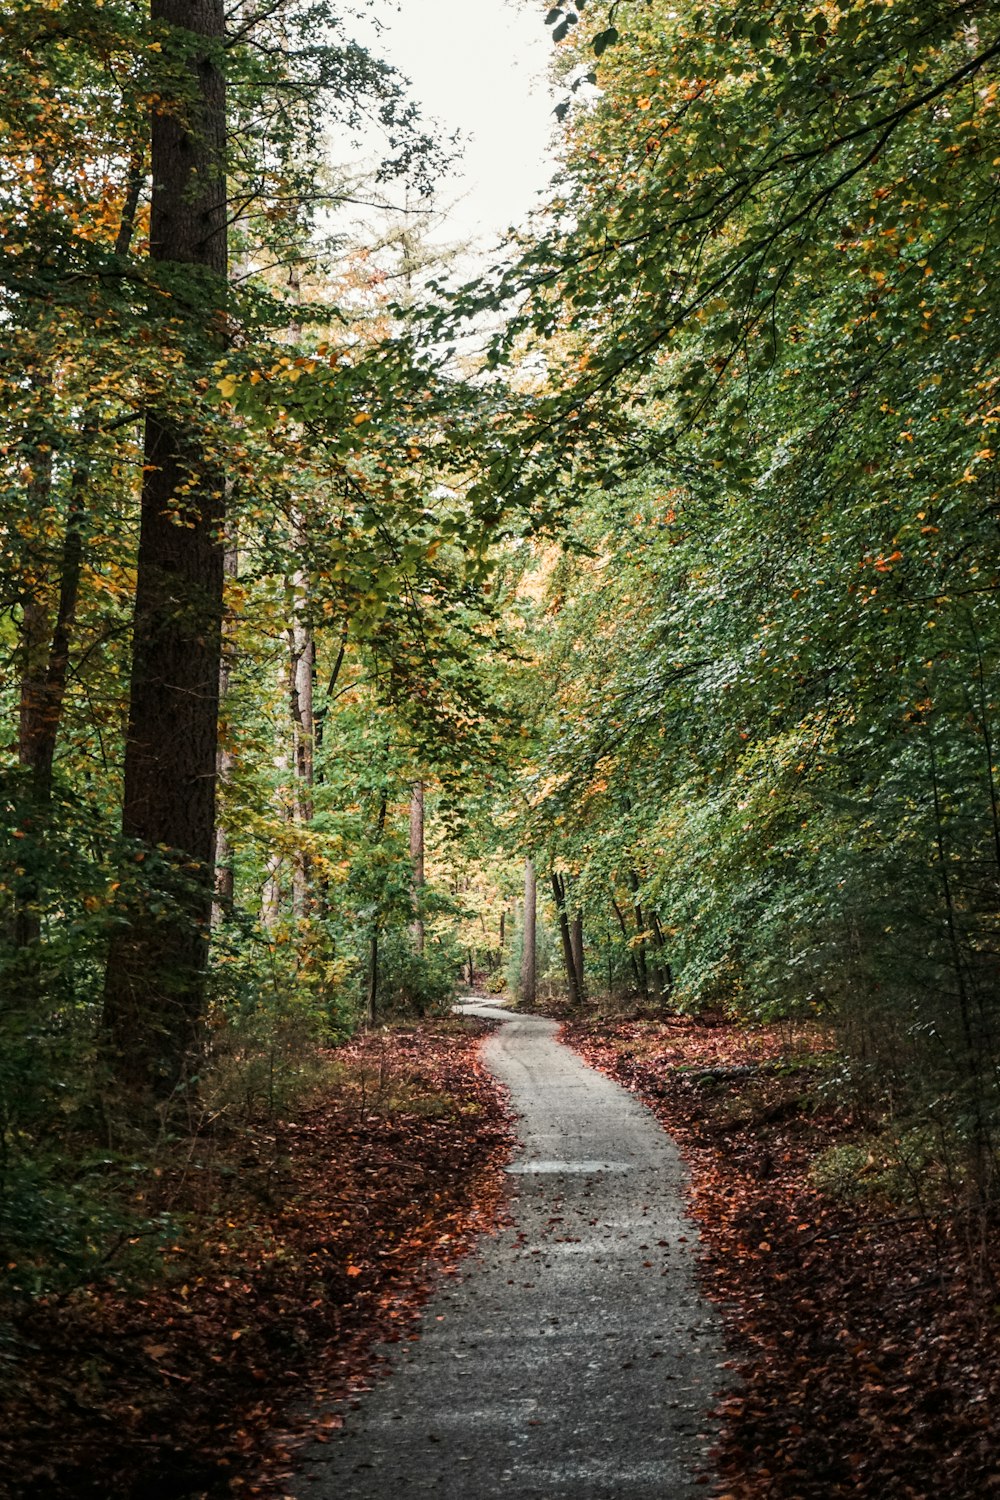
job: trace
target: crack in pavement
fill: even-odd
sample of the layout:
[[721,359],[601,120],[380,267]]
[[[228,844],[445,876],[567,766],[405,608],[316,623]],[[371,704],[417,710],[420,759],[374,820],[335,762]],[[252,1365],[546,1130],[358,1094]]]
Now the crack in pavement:
[[500,1006],[469,1001],[455,1009],[505,1022],[484,1044],[483,1061],[510,1092],[522,1145],[509,1167],[512,1221],[497,1237],[485,1237],[458,1277],[442,1282],[424,1309],[420,1342],[387,1348],[391,1374],[372,1389],[330,1442],[303,1451],[304,1471],[291,1493],[299,1500],[384,1500],[428,1493],[449,1500],[559,1500],[678,1500],[701,1493],[696,1476],[715,1434],[708,1410],[720,1384],[721,1331],[717,1313],[699,1294],[693,1278],[697,1231],[684,1212],[685,1170],[673,1143],[644,1105],[555,1039],[556,1023],[537,1016],[510,1016]]

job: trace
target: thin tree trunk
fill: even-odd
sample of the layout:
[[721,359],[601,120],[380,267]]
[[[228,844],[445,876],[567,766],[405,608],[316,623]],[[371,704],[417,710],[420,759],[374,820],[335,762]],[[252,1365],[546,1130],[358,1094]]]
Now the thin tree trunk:
[[662,998],[666,998],[669,994],[673,987],[673,976],[672,967],[666,955],[666,943],[661,925],[656,913],[649,913],[649,919],[653,930],[656,947],[656,970],[658,987]]
[[[365,1013],[367,1025],[373,1026],[377,1018],[377,1003],[379,979],[379,954],[380,914],[376,911],[370,935],[369,950],[369,963]],[[381,794],[374,843],[380,843],[384,833],[388,803],[388,789],[384,788]]]
[[[330,705],[346,655],[349,628],[346,623],[342,629],[340,644],[326,689],[320,704],[314,714],[314,756],[322,748],[326,721]],[[315,779],[321,783],[323,778],[320,770],[314,770]]]
[[[323,747],[325,725],[334,693],[346,656],[349,628],[346,622],[342,628],[339,647],[326,689],[314,711],[313,722],[313,754],[314,760],[313,775],[315,785],[322,785],[325,778]],[[326,914],[329,909],[329,876],[321,872],[318,884],[318,898],[322,912]]]
[[377,1014],[377,1001],[379,974],[379,928],[377,920],[370,935],[369,950],[369,958],[365,1013],[366,1025],[370,1027],[375,1026]]
[[[290,660],[289,681],[293,746],[294,790],[293,816],[298,829],[304,829],[313,817],[314,735],[313,692],[315,649],[311,628],[307,621],[308,587],[304,573],[299,571],[293,577],[293,622],[289,631]],[[297,920],[307,915],[309,900],[309,857],[303,841],[296,851],[293,873],[293,913]]]
[[418,954],[423,955],[425,943],[425,931],[421,908],[425,883],[425,864],[424,785],[422,781],[416,781],[411,788],[410,815],[410,855],[412,867],[412,885],[414,906],[416,914],[412,926],[414,946]]
[[[171,1095],[186,1077],[189,1056],[200,1044],[212,899],[218,700],[223,603],[224,481],[215,440],[205,436],[187,412],[179,413],[153,400],[146,424],[129,714],[124,773],[123,833],[156,858],[149,861],[167,902],[135,900],[127,929],[118,930],[111,941],[105,985],[104,1032],[108,1062],[116,1079],[138,1094]],[[194,350],[214,326],[219,349],[224,339],[227,259],[225,152],[225,83],[217,61],[225,30],[224,0],[151,0],[151,18],[163,28],[172,66],[183,79],[175,93],[152,106],[150,259],[170,269],[175,317]],[[173,267],[197,268],[182,281]]]
[[[22,599],[22,616],[20,634],[20,693],[18,739],[18,754],[20,765],[34,773],[38,762],[39,748],[45,737],[45,701],[46,669],[49,658],[49,608],[47,596],[50,587],[40,565],[36,571],[42,577],[27,578]],[[52,504],[53,463],[51,450],[38,436],[38,445],[30,455],[32,475],[28,485],[26,499],[32,515],[43,516]]]
[[[22,601],[19,647],[20,663],[20,689],[18,733],[18,757],[20,765],[30,773],[28,795],[36,805],[29,827],[35,861],[44,858],[44,835],[37,805],[39,758],[47,738],[46,709],[46,668],[49,657],[49,625],[48,584],[39,565],[37,573],[43,576],[31,576],[33,569],[28,569]],[[13,939],[17,948],[28,949],[37,944],[40,936],[39,883],[31,859],[15,865],[16,872],[11,875],[13,898]],[[40,438],[30,457],[32,477],[27,488],[27,499],[33,515],[43,516],[51,503],[52,477],[52,450]]]
[[536,868],[533,859],[529,857],[525,860],[521,972],[521,1001],[528,1006],[536,1002],[537,986],[536,934],[537,900]]
[[637,932],[637,942],[634,950],[640,974],[642,998],[649,999],[649,971],[647,960],[645,932],[646,928],[643,910],[636,896],[641,885],[636,871],[629,871],[628,883],[633,895],[633,909]]
[[625,941],[629,960],[638,993],[645,999],[648,996],[638,964],[635,950],[632,945],[631,938],[625,916],[614,895],[612,894],[611,901]]
[[584,941],[582,912],[578,909],[572,919],[570,930],[571,947],[577,983],[577,988],[581,1003],[585,997],[584,966]]
[[570,929],[570,925],[566,908],[566,891],[564,882],[557,872],[551,871],[551,882],[556,908],[569,995],[570,1003],[576,1009],[581,1005],[581,997]]
[[[234,898],[234,878],[233,853],[224,821],[217,822],[215,849],[215,899],[212,910],[212,924],[217,926],[232,909]],[[223,641],[219,675],[220,710],[224,713],[229,692],[235,652],[235,629],[232,621],[227,617],[223,625]],[[235,765],[230,726],[223,722],[217,757],[217,774],[220,790],[224,796]],[[238,575],[239,561],[238,548],[234,533],[229,531],[224,550],[224,577],[234,581]]]

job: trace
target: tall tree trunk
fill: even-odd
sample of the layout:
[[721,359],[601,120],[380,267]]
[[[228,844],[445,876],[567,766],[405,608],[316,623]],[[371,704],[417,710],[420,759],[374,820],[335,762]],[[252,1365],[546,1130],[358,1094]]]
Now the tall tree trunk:
[[535,1003],[537,991],[536,929],[537,901],[536,869],[533,859],[529,857],[525,860],[521,972],[521,999],[524,1004],[531,1005]]
[[[224,479],[216,446],[191,418],[154,403],[146,424],[129,714],[124,773],[123,833],[154,854],[152,882],[165,889],[166,901],[134,899],[127,928],[116,933],[110,946],[105,989],[104,1028],[108,1064],[119,1081],[137,1093],[168,1097],[185,1078],[189,1054],[200,1041],[212,896],[218,701],[223,603]],[[219,348],[224,337],[227,258],[225,156],[225,84],[218,62],[225,29],[224,0],[151,0],[151,17],[162,29],[177,88],[152,107],[150,258],[163,266],[192,268],[183,279],[172,276],[174,315],[195,348],[216,325]]]
[[421,910],[425,881],[425,865],[424,782],[418,781],[412,785],[410,805],[410,854],[412,869],[412,883],[414,906],[417,913],[412,924],[412,934],[416,951],[423,956],[425,943],[425,929]]

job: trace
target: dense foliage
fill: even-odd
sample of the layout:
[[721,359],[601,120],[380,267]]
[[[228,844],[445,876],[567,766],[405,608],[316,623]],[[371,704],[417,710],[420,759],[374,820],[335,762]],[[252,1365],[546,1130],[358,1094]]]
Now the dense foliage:
[[[171,1225],[146,1222],[151,1150],[282,1107],[319,1043],[348,1034],[362,1016],[446,999],[461,961],[449,925],[457,883],[430,842],[427,879],[415,879],[406,832],[412,788],[428,779],[428,817],[455,803],[457,784],[488,730],[472,652],[495,628],[481,593],[484,537],[465,545],[470,522],[459,481],[468,457],[442,424],[466,399],[459,383],[410,349],[359,246],[330,239],[329,216],[343,190],[325,161],[327,130],[378,131],[385,158],[378,174],[425,188],[443,161],[395,73],[349,39],[324,0],[240,6],[214,36],[222,7],[135,6],[22,0],[4,7],[0,302],[4,708],[13,726],[3,768],[1,1186],[7,1271],[17,1289],[38,1289],[138,1255]],[[219,274],[218,236],[228,237],[228,277]]]
[[[496,272],[446,296],[423,271],[409,310],[388,305],[382,272],[329,228],[340,186],[322,157],[325,122],[377,117],[386,136],[383,175],[429,184],[442,161],[392,72],[350,41],[323,0],[238,5],[217,35],[196,36],[159,0],[149,17],[112,0],[13,0],[4,7],[0,419],[4,705],[17,724],[4,763],[2,1200],[18,1287],[84,1274],[144,1211],[126,1185],[151,1142],[279,1105],[314,1047],[388,1013],[445,1003],[460,975],[589,997],[757,1018],[823,1016],[837,1028],[847,1085],[874,1115],[891,1110],[908,1160],[957,1200],[991,1211],[996,1193],[1000,841],[996,531],[998,19],[985,3],[637,4],[552,10],[565,148],[549,209]],[[228,274],[153,234],[164,129],[204,146],[219,145],[199,170],[223,185]],[[189,731],[154,735],[142,797],[134,792],[144,683],[190,699],[215,773],[177,772]],[[142,560],[139,510],[188,558],[197,532],[211,584]],[[507,316],[482,361],[450,337],[500,307]],[[165,639],[178,659],[200,652],[205,691],[162,675]],[[167,503],[155,497],[156,432],[170,433],[175,472]],[[164,837],[144,815],[152,785],[176,815],[176,832]],[[204,98],[197,59],[225,81],[225,103]],[[537,941],[523,937],[537,900]]]
[[764,8],[728,1],[708,6],[618,5],[614,21],[554,12],[567,83],[565,160],[549,228],[488,294],[502,297],[528,285],[492,357],[499,368],[531,344],[543,364],[512,485],[544,512],[555,496],[567,517],[563,561],[536,561],[537,742],[520,781],[531,811],[518,813],[525,840],[568,876],[590,941],[590,982],[749,1017],[817,1014],[832,1018],[848,1052],[853,1083],[875,1108],[890,1105],[911,1128],[911,1155],[943,1162],[953,1188],[992,1204],[996,1183],[998,892],[1000,888],[996,751],[1000,637],[996,612],[997,236],[997,17],[988,5],[838,4]]

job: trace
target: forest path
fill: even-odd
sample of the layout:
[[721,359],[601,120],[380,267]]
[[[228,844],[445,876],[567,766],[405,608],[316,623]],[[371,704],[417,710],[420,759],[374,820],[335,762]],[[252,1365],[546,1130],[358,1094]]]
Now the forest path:
[[331,1442],[305,1451],[303,1472],[292,1489],[298,1500],[386,1500],[428,1493],[451,1500],[487,1500],[496,1496],[576,1500],[675,1500],[701,1492],[694,1481],[709,1442],[711,1393],[721,1383],[718,1320],[693,1285],[693,1253],[697,1235],[683,1208],[684,1170],[672,1142],[645,1107],[555,1039],[556,1023],[536,1016],[509,1016],[496,1005],[469,1001],[462,1011],[506,1022],[484,1045],[484,1062],[510,1091],[523,1145],[511,1163],[511,1224],[464,1263],[460,1279],[442,1283],[424,1310],[421,1340],[391,1348],[391,1377],[379,1382]]

